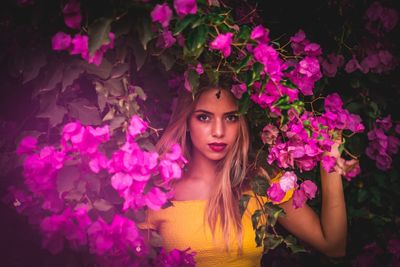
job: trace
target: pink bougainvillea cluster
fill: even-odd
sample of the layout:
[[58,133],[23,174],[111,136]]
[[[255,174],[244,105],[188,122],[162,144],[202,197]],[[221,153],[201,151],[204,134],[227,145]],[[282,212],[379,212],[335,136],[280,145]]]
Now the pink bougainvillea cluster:
[[[24,178],[28,189],[28,193],[12,188],[13,203],[18,211],[30,217],[30,221],[38,226],[43,234],[43,246],[54,253],[62,251],[66,239],[70,248],[77,249],[87,245],[89,252],[111,267],[141,262],[142,266],[147,266],[149,248],[140,234],[135,221],[125,216],[128,210],[135,212],[143,208],[160,209],[173,196],[169,191],[169,181],[181,178],[182,168],[186,162],[178,145],[174,145],[164,156],[155,152],[143,150],[137,140],[148,128],[147,123],[135,115],[131,119],[126,131],[126,142],[108,158],[104,145],[112,140],[108,125],[101,127],[85,126],[78,122],[67,123],[63,128],[59,147],[53,146],[38,147],[36,138],[29,136],[21,141],[17,151],[19,155],[24,156]],[[156,261],[167,261],[171,267],[182,261],[188,262],[186,266],[193,266],[193,255],[182,251],[175,251],[168,254],[162,253]],[[121,203],[120,211],[110,218],[101,216],[97,212],[113,210],[112,204],[102,193],[107,185],[111,185],[112,190],[120,197],[113,202]],[[150,181],[153,185],[147,190],[146,186]]]
[[[336,162],[330,158],[324,157],[324,151],[330,151],[333,144],[332,135],[336,130],[348,130],[352,132],[357,133],[364,131],[364,127],[359,116],[354,114],[350,114],[347,110],[343,109],[343,103],[339,95],[335,93],[326,97],[324,102],[325,112],[318,116],[310,112],[305,112],[300,114],[294,109],[289,110],[289,121],[280,127],[280,131],[272,124],[265,126],[262,136],[263,140],[270,145],[268,159],[269,164],[276,162],[280,168],[297,168],[301,171],[311,171],[321,160],[324,167],[327,171],[331,171]],[[277,135],[279,131],[283,136]]]
[[368,132],[368,136],[369,144],[366,150],[366,155],[371,159],[376,161],[376,167],[381,170],[386,171],[390,169],[392,164],[392,156],[398,153],[399,148],[400,144],[400,138],[398,137],[400,134],[400,124],[396,124],[394,127],[390,114],[386,117],[381,119],[377,119],[371,131]]
[[[84,34],[78,33],[73,36],[64,32],[60,31],[55,34],[52,38],[52,49],[56,51],[68,51],[70,55],[79,55],[90,64],[94,64],[98,66],[102,63],[103,56],[106,51],[110,49],[114,48],[115,33],[109,32],[108,37],[108,42],[102,44],[100,48],[95,51],[89,51],[89,36]],[[72,29],[77,30],[81,29],[82,14],[81,16],[80,2],[76,0],[71,0],[66,3],[63,9],[64,22],[66,26]]]

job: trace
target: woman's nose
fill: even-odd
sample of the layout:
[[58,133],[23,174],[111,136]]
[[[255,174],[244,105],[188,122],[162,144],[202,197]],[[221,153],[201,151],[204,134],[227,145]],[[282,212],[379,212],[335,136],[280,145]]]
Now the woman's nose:
[[212,132],[213,137],[215,137],[220,138],[224,136],[224,125],[222,120],[221,119],[217,119],[213,121]]

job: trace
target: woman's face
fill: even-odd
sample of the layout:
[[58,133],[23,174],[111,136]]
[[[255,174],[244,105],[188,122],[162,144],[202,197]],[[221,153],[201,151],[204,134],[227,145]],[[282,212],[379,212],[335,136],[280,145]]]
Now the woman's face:
[[210,160],[219,160],[223,159],[234,144],[236,142],[239,131],[239,124],[238,107],[232,94],[225,90],[209,89],[201,94],[195,107],[194,110],[189,119],[189,129],[191,138],[193,145],[193,149],[192,153],[194,158],[198,156],[204,157]]

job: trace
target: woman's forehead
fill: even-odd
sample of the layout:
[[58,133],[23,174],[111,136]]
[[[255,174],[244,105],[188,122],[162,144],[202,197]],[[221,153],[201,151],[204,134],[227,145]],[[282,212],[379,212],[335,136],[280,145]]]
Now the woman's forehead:
[[236,99],[234,97],[231,93],[226,90],[216,89],[209,89],[201,94],[197,103],[195,109],[216,110],[232,111],[236,110],[238,108]]

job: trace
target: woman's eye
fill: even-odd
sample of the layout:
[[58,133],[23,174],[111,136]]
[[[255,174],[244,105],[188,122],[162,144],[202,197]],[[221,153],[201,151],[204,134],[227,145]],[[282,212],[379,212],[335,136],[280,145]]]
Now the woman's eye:
[[238,115],[229,115],[226,117],[227,121],[231,122],[235,122],[238,121],[239,118]]
[[208,121],[209,120],[209,116],[205,114],[201,114],[197,116],[197,119],[200,121]]

